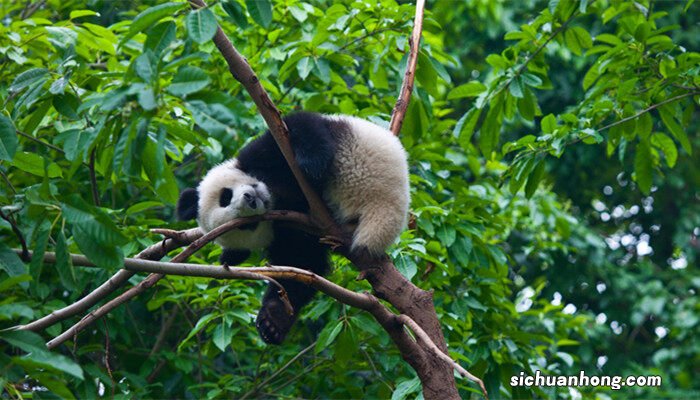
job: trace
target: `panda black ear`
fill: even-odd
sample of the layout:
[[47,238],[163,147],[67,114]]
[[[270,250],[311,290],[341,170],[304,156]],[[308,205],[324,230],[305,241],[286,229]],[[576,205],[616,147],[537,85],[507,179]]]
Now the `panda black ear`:
[[197,218],[198,214],[198,204],[199,196],[197,190],[192,188],[186,188],[180,195],[177,205],[177,215],[180,220],[191,220]]

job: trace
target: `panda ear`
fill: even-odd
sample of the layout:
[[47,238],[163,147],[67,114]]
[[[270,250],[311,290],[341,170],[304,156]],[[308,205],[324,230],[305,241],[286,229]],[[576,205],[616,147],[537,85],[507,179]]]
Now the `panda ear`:
[[180,220],[191,220],[197,218],[198,214],[198,203],[199,199],[198,190],[191,188],[186,188],[180,195],[177,205],[177,215]]

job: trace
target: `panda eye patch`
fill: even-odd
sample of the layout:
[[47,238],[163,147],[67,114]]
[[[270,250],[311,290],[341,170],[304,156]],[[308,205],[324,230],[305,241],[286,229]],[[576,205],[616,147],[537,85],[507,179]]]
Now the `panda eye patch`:
[[219,203],[220,207],[227,207],[231,202],[233,196],[233,192],[232,190],[228,188],[223,188],[220,194]]

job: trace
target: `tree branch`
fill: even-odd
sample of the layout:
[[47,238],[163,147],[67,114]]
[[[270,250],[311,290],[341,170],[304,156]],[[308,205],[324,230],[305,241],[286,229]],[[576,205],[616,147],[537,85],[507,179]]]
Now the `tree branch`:
[[[290,211],[279,210],[267,212],[265,215],[235,219],[210,232],[205,241],[199,228],[195,228],[184,231],[154,230],[156,233],[167,232],[166,239],[149,247],[137,255],[136,259],[159,260],[169,252],[185,245],[191,245],[173,259],[174,263],[177,257],[183,260],[212,240],[231,229],[251,223],[265,220],[288,221],[298,228],[308,232],[318,234],[318,230],[311,222],[308,216],[302,213]],[[66,319],[83,312],[111,294],[133,276],[133,272],[126,270],[120,270],[108,280],[82,299],[64,308],[57,310],[38,320],[25,325],[18,326],[13,329],[38,331]],[[161,278],[149,277],[123,294],[131,293],[124,300],[128,300],[144,290],[143,286],[152,286]],[[91,317],[86,323],[80,322],[72,327],[69,332],[79,324],[81,328],[74,332],[76,333],[96,319]],[[110,302],[110,310],[119,305]],[[134,289],[141,284],[140,289]]]
[[22,260],[26,261],[29,260],[29,251],[27,246],[26,241],[13,216],[11,219],[10,215],[6,215],[0,207],[0,218],[4,220],[9,223],[12,230],[19,242],[22,249],[18,254]]
[[646,108],[631,116],[626,117],[620,120],[616,121],[598,129],[597,130],[598,132],[606,130],[615,126],[636,118],[642,115],[666,104],[674,102],[683,98],[698,95],[700,95],[700,91],[694,91],[686,93],[673,97],[652,105]]
[[[406,315],[395,315],[379,302],[377,298],[371,294],[354,292],[332,282],[325,278],[310,271],[301,268],[284,266],[250,267],[224,267],[220,266],[173,262],[163,262],[132,258],[124,258],[124,268],[133,272],[150,272],[150,276],[169,275],[200,277],[219,279],[252,280],[267,280],[275,283],[275,279],[291,279],[309,285],[344,304],[370,312],[395,339],[400,348],[412,351],[418,351],[415,345],[407,345],[410,338],[401,328],[401,324],[408,326],[415,334],[419,342],[438,357],[448,363],[463,376],[478,383],[486,394],[482,381],[460,366],[445,353],[439,349],[423,329],[412,319]],[[73,265],[88,267],[97,267],[86,256],[78,254],[70,254]],[[61,343],[60,339],[65,335],[69,338],[75,333],[69,330],[47,344],[50,349]],[[52,252],[46,252],[43,257],[44,261],[52,263],[56,262],[56,254]],[[107,313],[103,312],[99,316]]]
[[[228,64],[231,75],[242,84],[258,107],[259,111],[269,128],[271,133],[275,140],[308,202],[310,210],[309,214],[314,222],[326,232],[337,237],[342,237],[342,232],[333,219],[330,212],[321,198],[312,188],[298,166],[289,139],[289,131],[281,116],[280,112],[273,103],[265,89],[261,85],[259,79],[251,68],[247,61],[234,47],[221,28],[218,25],[213,41]],[[207,7],[203,0],[189,0],[191,7],[196,9]]]
[[434,354],[452,365],[455,370],[463,377],[468,379],[478,384],[480,387],[486,399],[488,399],[488,394],[483,382],[483,381],[472,374],[462,367],[447,354],[440,350],[433,342],[422,328],[413,320],[404,314],[403,314],[398,316],[399,320],[413,331],[418,340],[422,342],[424,346],[431,350]]
[[[81,313],[85,311],[109,295],[121,286],[135,274],[126,270],[120,270],[105,282],[86,296],[72,304],[55,311],[44,317],[25,325],[15,327],[15,329],[37,331],[42,330],[56,323]],[[139,259],[159,260],[170,251],[180,247],[189,239],[190,242],[201,236],[201,232],[198,227],[182,232],[181,241],[175,240],[168,238],[158,243],[151,245],[136,256]]]
[[389,129],[394,135],[398,136],[409,104],[414,84],[415,73],[419,51],[419,46],[422,30],[422,26],[425,0],[417,0],[416,5],[416,10],[412,35],[409,39],[409,50],[407,67],[404,76],[403,82],[398,99],[392,113]]

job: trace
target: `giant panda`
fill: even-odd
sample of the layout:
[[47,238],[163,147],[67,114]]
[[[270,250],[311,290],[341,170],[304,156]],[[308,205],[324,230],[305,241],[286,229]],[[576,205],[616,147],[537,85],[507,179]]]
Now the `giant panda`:
[[[352,116],[298,112],[283,118],[289,130],[289,140],[300,169],[316,192],[322,196],[337,223],[355,227],[350,251],[360,251],[373,256],[380,256],[402,231],[406,223],[410,200],[407,155],[399,140],[389,131],[371,122]],[[272,209],[308,212],[308,204],[272,135],[267,131],[241,149],[237,158],[227,160],[210,170],[196,188],[182,191],[176,210],[181,220],[196,219],[201,229],[207,232],[234,218],[262,214]],[[322,275],[329,269],[328,250],[316,237],[277,222],[265,221],[228,232],[216,240],[223,249],[221,263],[234,266],[245,260],[252,250],[263,249],[271,265],[296,266]],[[262,307],[255,321],[262,340],[273,345],[281,343],[291,328],[301,308],[311,300],[316,289],[292,280],[281,280],[294,310],[293,316],[287,312],[276,288],[270,284],[262,301]]]

